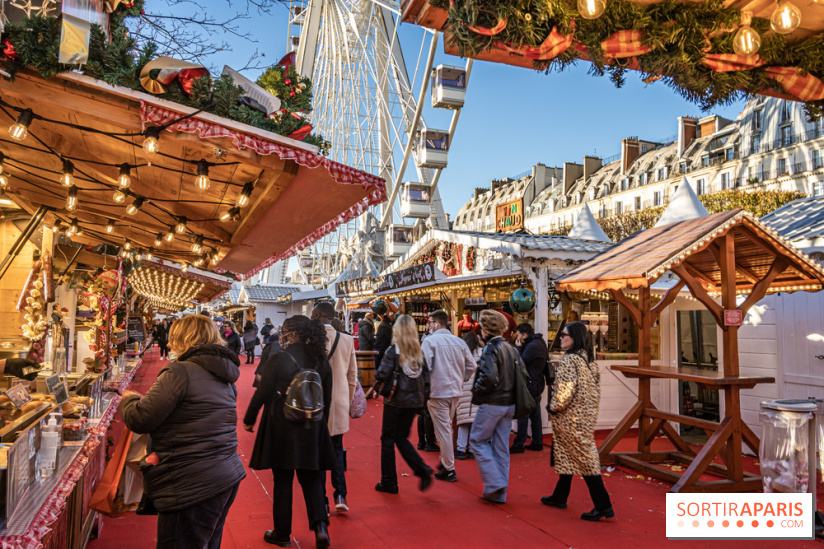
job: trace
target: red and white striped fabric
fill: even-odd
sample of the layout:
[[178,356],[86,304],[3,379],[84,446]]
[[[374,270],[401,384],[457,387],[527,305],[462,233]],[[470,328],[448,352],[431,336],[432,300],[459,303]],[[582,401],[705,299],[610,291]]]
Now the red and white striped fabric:
[[788,67],[770,67],[765,70],[770,76],[780,83],[784,90],[793,96],[804,101],[816,101],[824,99],[824,82],[810,74],[805,74],[799,69]]
[[652,48],[642,42],[644,35],[640,30],[630,30],[619,31],[613,34],[608,38],[602,41],[600,45],[604,52],[604,57],[615,59],[639,56],[649,52]]
[[495,42],[495,47],[502,50],[536,60],[549,60],[559,55],[568,49],[573,41],[573,37],[560,35],[557,31],[557,27],[553,27],[551,32],[540,46],[514,46],[508,43],[500,42]]
[[764,65],[764,61],[757,55],[744,56],[736,54],[724,53],[726,54],[707,54],[701,61],[701,63],[717,72],[726,72],[755,69]]

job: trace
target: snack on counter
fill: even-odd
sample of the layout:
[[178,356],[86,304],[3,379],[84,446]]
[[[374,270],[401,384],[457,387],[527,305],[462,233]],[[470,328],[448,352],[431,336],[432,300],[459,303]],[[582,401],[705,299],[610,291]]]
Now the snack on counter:
[[85,418],[77,419],[67,419],[64,415],[63,426],[63,438],[64,442],[82,442],[86,437],[86,424],[87,420]]

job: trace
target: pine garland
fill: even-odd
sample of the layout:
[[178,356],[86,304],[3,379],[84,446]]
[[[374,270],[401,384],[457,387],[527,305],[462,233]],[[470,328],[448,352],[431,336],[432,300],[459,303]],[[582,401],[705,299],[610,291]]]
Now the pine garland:
[[[789,43],[785,36],[770,32],[769,20],[754,17],[751,25],[761,36],[762,44],[758,54],[765,63],[763,67],[746,71],[717,72],[699,62],[708,53],[733,53],[732,40],[741,18],[741,11],[724,7],[724,0],[683,3],[672,0],[646,5],[627,0],[610,0],[603,15],[593,21],[581,18],[573,0],[466,0],[454,3],[447,0],[430,0],[431,5],[449,11],[445,27],[447,43],[462,56],[473,57],[492,50],[496,42],[538,47],[555,27],[560,35],[571,36],[587,48],[586,54],[592,63],[590,73],[597,76],[608,76],[618,88],[625,83],[626,62],[605,57],[600,43],[620,30],[638,30],[643,32],[643,43],[654,49],[635,58],[644,78],[662,76],[665,83],[681,96],[707,110],[719,105],[730,104],[746,96],[783,88],[765,72],[768,67],[793,67],[824,80],[824,35],[820,34]],[[545,72],[560,71],[580,60],[578,50],[570,48],[550,61],[534,61],[534,67]],[[469,26],[492,28],[501,20],[507,20],[506,29],[494,36],[486,36],[472,31]],[[809,118],[818,118],[824,111],[824,100],[804,103]]]
[[[214,101],[211,113],[275,133],[288,136],[309,123],[308,116],[312,109],[312,82],[299,76],[293,67],[274,66],[267,70],[257,82],[282,101],[282,109],[273,119],[237,101],[245,93],[227,74],[215,79],[208,75],[194,81],[191,95],[187,95],[177,86],[171,85],[157,97],[195,108],[201,108]],[[143,8],[143,0],[137,0],[129,7],[121,5],[109,16],[110,38],[100,25],[91,24],[88,62],[81,68],[84,74],[110,84],[143,91],[139,75],[143,67],[157,55],[157,46],[151,42],[138,52],[135,40],[131,37],[126,24],[129,17],[139,16]],[[6,70],[13,76],[23,68],[33,69],[46,79],[54,78],[57,74],[79,68],[73,65],[66,65],[58,63],[61,22],[59,18],[35,15],[23,19],[20,23],[6,26],[2,39],[14,47],[15,55],[5,58]],[[302,141],[318,146],[322,155],[328,155],[331,144],[320,135],[309,135]]]

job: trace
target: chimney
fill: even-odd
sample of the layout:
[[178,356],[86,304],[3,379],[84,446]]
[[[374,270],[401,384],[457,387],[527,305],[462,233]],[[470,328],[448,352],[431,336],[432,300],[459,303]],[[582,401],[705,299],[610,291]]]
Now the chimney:
[[524,200],[525,204],[531,204],[535,197],[551,184],[550,171],[545,164],[538,163],[532,167],[532,184],[527,186],[524,195]]
[[602,162],[601,158],[588,156],[585,156],[583,162],[583,176],[585,180],[589,178],[595,172],[602,167]]
[[621,155],[621,173],[622,175],[627,172],[632,163],[639,157],[641,148],[639,140],[637,137],[630,137],[622,140]]
[[697,118],[693,117],[678,117],[678,148],[677,153],[678,157],[681,157],[691,143],[697,136]]
[[583,174],[583,166],[580,164],[565,162],[563,165],[563,182],[564,186],[563,190],[563,194],[566,195],[574,184]]
[[477,198],[481,195],[488,191],[489,189],[483,187],[481,188],[475,188],[474,190],[473,199]]

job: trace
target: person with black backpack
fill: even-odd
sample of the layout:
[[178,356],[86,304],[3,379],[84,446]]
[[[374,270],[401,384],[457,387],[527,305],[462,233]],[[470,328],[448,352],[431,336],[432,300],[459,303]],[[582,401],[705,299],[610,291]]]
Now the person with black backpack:
[[291,547],[292,490],[295,473],[302,488],[310,526],[316,535],[316,548],[329,547],[328,519],[323,490],[324,471],[334,467],[334,453],[328,429],[328,417],[332,396],[332,371],[327,359],[327,336],[322,322],[297,314],[284,322],[280,342],[284,350],[267,356],[261,367],[261,378],[244,417],[244,428],[252,433],[260,407],[264,410],[248,467],[255,470],[272,469],[274,481],[273,506],[274,530],[265,531],[264,542],[283,547]]

